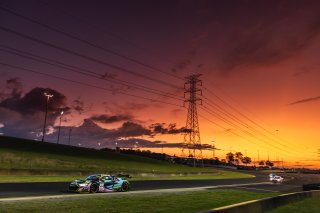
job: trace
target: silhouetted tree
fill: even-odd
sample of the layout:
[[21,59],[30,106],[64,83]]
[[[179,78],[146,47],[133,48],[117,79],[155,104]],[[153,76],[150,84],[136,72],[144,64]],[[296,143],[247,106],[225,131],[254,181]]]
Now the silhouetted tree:
[[274,163],[268,160],[265,162],[265,166],[266,165],[270,167],[273,167],[274,165]]
[[235,161],[235,157],[233,153],[230,152],[226,154],[226,161],[230,164],[231,164]]
[[238,166],[241,161],[242,163],[243,158],[243,154],[240,152],[236,152],[235,155],[235,160],[237,164]]
[[242,162],[247,165],[248,163],[249,165],[252,161],[250,157],[246,156],[244,158],[243,156]]

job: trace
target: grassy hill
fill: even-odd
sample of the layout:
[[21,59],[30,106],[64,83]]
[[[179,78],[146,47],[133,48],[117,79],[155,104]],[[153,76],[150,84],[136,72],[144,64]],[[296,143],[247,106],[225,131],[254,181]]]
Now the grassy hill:
[[211,175],[230,177],[248,177],[248,175],[217,170],[210,168],[195,168],[187,166],[171,164],[170,163],[143,157],[112,152],[101,151],[93,149],[69,146],[37,141],[8,137],[4,136],[0,136],[0,174],[5,175],[19,174],[26,175],[83,175],[91,173],[117,173],[121,172],[133,174],[142,173],[154,173],[159,175],[164,174],[185,174],[211,173]]
[[83,148],[36,141],[0,136],[0,169],[20,169],[41,170],[64,171],[83,171],[94,172],[98,171],[121,172],[154,172],[158,173],[185,172],[212,172],[212,169],[195,168],[179,165],[175,165],[153,159],[143,157],[112,152],[101,151],[93,149]]

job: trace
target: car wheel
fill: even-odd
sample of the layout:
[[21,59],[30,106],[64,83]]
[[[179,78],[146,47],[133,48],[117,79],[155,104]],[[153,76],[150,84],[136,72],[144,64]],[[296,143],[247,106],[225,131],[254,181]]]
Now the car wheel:
[[96,184],[92,184],[91,183],[89,192],[92,193],[97,193],[99,190],[99,186]]
[[124,192],[129,190],[129,184],[127,182],[123,182],[125,183],[122,183],[121,187],[121,191]]

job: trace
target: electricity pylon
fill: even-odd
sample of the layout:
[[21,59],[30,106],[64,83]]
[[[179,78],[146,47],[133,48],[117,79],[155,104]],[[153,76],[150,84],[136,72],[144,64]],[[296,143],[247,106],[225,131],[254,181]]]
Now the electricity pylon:
[[[202,100],[196,96],[200,95],[198,94],[202,95],[202,90],[198,88],[202,85],[202,81],[198,79],[202,74],[194,74],[186,77],[186,81],[184,85],[185,92],[184,93],[185,99],[185,103],[188,102],[188,113],[187,117],[186,126],[187,131],[184,136],[184,145],[182,151],[184,154],[184,149],[188,149],[189,155],[188,157],[193,157],[193,163],[194,167],[196,163],[196,156],[202,158],[202,153],[199,127],[197,109],[197,104],[199,101],[202,105]],[[199,154],[197,156],[196,150],[199,150]]]

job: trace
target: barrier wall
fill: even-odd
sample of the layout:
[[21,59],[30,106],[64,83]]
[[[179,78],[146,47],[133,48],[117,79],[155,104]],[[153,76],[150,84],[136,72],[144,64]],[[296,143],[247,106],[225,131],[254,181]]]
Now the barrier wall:
[[217,208],[211,210],[200,212],[203,213],[258,213],[265,212],[286,204],[302,200],[302,199],[310,197],[319,197],[320,199],[320,190],[316,190],[318,191],[299,192],[281,195],[269,198],[265,198],[263,199],[245,202],[228,206]]

